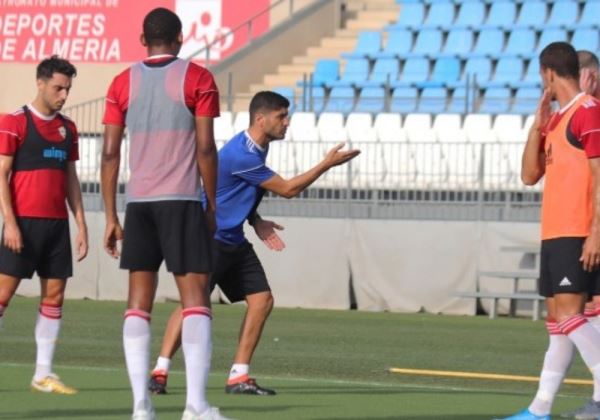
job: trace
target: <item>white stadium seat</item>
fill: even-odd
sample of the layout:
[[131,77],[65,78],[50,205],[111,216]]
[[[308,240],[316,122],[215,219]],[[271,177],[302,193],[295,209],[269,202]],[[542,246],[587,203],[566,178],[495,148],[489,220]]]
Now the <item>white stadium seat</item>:
[[454,142],[466,142],[466,137],[462,127],[461,116],[458,114],[440,114],[436,116],[433,125],[433,129],[438,140],[443,143]]
[[[100,178],[99,167],[100,169],[100,155],[102,148],[102,140],[100,136],[83,136],[79,137],[79,159],[76,163],[77,172],[81,182],[98,182]],[[121,158],[123,161],[123,156]]]
[[522,136],[523,131],[522,126],[522,119],[520,115],[506,114],[501,114],[496,116],[493,125],[493,130],[498,140],[498,141],[507,143],[514,142],[521,142],[525,140]]
[[407,135],[408,141],[412,143],[431,142],[435,142],[436,138],[435,133],[432,128],[432,118],[431,114],[423,114],[408,114],[405,119],[403,127]]
[[242,131],[247,129],[249,126],[249,112],[247,111],[241,111],[236,114],[233,126],[234,130],[234,134],[236,134]]
[[222,111],[219,118],[214,119],[214,132],[215,140],[220,143],[225,142],[232,138],[234,136],[233,119],[232,113],[227,111]]
[[487,114],[470,114],[465,117],[463,128],[466,135],[467,141],[477,143],[486,142],[484,143],[495,142],[496,138],[495,134],[492,130],[491,115]]
[[404,142],[407,140],[406,133],[401,124],[402,121],[399,113],[378,113],[375,119],[374,128],[377,136],[380,141],[387,142]]
[[298,171],[295,160],[294,143],[290,141],[275,141],[270,143],[267,158],[267,166],[275,172],[285,178],[290,178],[296,175]]
[[344,125],[344,118],[342,113],[329,113],[325,112],[320,115],[317,125],[318,130],[321,140],[325,142],[333,142],[337,143],[347,141],[347,137]]
[[373,126],[373,119],[371,114],[367,113],[350,113],[348,116],[345,127],[348,138],[351,142],[373,142],[377,140],[376,132]]
[[288,131],[291,135],[291,139],[297,141],[319,141],[319,134],[316,125],[316,117],[314,112],[296,112],[292,114],[290,124]]

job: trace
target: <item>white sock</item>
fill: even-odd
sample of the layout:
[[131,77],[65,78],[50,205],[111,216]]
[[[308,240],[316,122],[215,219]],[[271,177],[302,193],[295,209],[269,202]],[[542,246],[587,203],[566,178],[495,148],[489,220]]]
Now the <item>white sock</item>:
[[565,375],[569,368],[573,357],[575,347],[569,338],[561,332],[555,320],[547,320],[546,325],[549,335],[549,343],[539,381],[538,390],[534,399],[528,409],[534,414],[540,416],[550,415],[553,401],[561,385]]
[[133,404],[134,410],[141,408],[150,408],[150,401],[147,386],[147,378],[150,361],[150,342],[151,338],[150,323],[150,314],[142,310],[128,309],[125,313],[125,319],[123,329],[123,343],[127,369],[133,393]]
[[61,322],[62,310],[61,306],[53,306],[45,304],[41,304],[39,308],[39,313],[36,324],[35,331],[35,337],[37,350],[36,365],[34,380],[39,381],[49,376],[52,372],[52,363],[57,339],[59,334]]
[[212,345],[211,340],[211,322],[212,314],[210,308],[204,307],[191,307],[183,310],[182,314],[183,318],[182,331],[182,345],[185,363],[187,392],[186,405],[200,415],[209,408],[206,398],[206,388],[210,366]]
[[7,304],[0,303],[0,327],[1,329],[2,325],[3,316],[7,306]]
[[[576,346],[584,362],[593,375],[594,383],[600,383],[600,332],[588,322],[584,316],[580,315],[575,315],[560,323],[560,328]],[[597,397],[597,388],[595,384],[593,397],[595,401]]]
[[248,375],[249,373],[249,365],[247,364],[233,364],[230,371],[228,380],[230,381],[240,377],[241,376]]
[[157,370],[168,372],[170,368],[170,364],[171,360],[168,358],[164,358],[166,357],[159,356],[157,360],[156,364],[153,370],[155,371]]

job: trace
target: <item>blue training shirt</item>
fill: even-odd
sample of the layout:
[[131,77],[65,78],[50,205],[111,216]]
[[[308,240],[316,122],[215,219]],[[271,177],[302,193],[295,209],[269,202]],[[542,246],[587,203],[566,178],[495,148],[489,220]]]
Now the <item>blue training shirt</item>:
[[237,134],[222,147],[218,153],[218,169],[216,199],[217,205],[216,220],[217,224],[216,239],[229,244],[240,244],[246,241],[243,229],[243,224],[254,208],[258,206],[264,192],[260,185],[276,174],[265,165],[268,150],[255,143],[246,131]]

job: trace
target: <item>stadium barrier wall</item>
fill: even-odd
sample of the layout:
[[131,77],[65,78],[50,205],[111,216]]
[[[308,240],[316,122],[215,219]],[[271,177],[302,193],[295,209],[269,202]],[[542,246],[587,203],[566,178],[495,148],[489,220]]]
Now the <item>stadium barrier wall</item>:
[[[475,302],[471,299],[463,299],[452,296],[456,291],[475,290],[509,291],[511,283],[503,279],[487,279],[476,285],[477,270],[504,269],[513,270],[518,266],[521,254],[501,251],[506,246],[535,244],[539,235],[538,223],[424,221],[306,218],[274,217],[276,221],[286,227],[281,234],[287,246],[283,252],[269,251],[255,236],[252,229],[247,229],[248,236],[263,263],[273,290],[276,306],[333,309],[349,309],[351,304],[351,283],[358,310],[412,312],[423,311],[437,313],[471,315],[475,314]],[[99,212],[89,212],[87,216],[90,240],[89,256],[82,262],[74,265],[74,277],[67,288],[67,297],[72,299],[127,300],[127,273],[118,268],[118,261],[109,257],[103,249],[104,215]],[[178,294],[173,279],[162,266],[156,300],[177,299]],[[18,295],[39,296],[39,281],[22,281]],[[76,231],[72,224],[71,231],[73,237]]]

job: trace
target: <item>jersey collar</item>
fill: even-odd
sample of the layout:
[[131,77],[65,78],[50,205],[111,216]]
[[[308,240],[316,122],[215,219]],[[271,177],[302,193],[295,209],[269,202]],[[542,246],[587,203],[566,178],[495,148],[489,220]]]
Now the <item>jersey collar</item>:
[[244,132],[248,140],[260,151],[264,153],[266,150],[265,148],[256,143],[256,141],[252,138],[247,130],[244,131]]
[[56,113],[51,114],[53,115],[48,116],[41,113],[40,113],[31,103],[27,105],[27,107],[31,113],[35,115],[38,118],[46,121],[50,121],[54,119],[56,117]]
[[559,114],[562,115],[586,93],[583,92],[579,92],[571,101],[558,111]]

